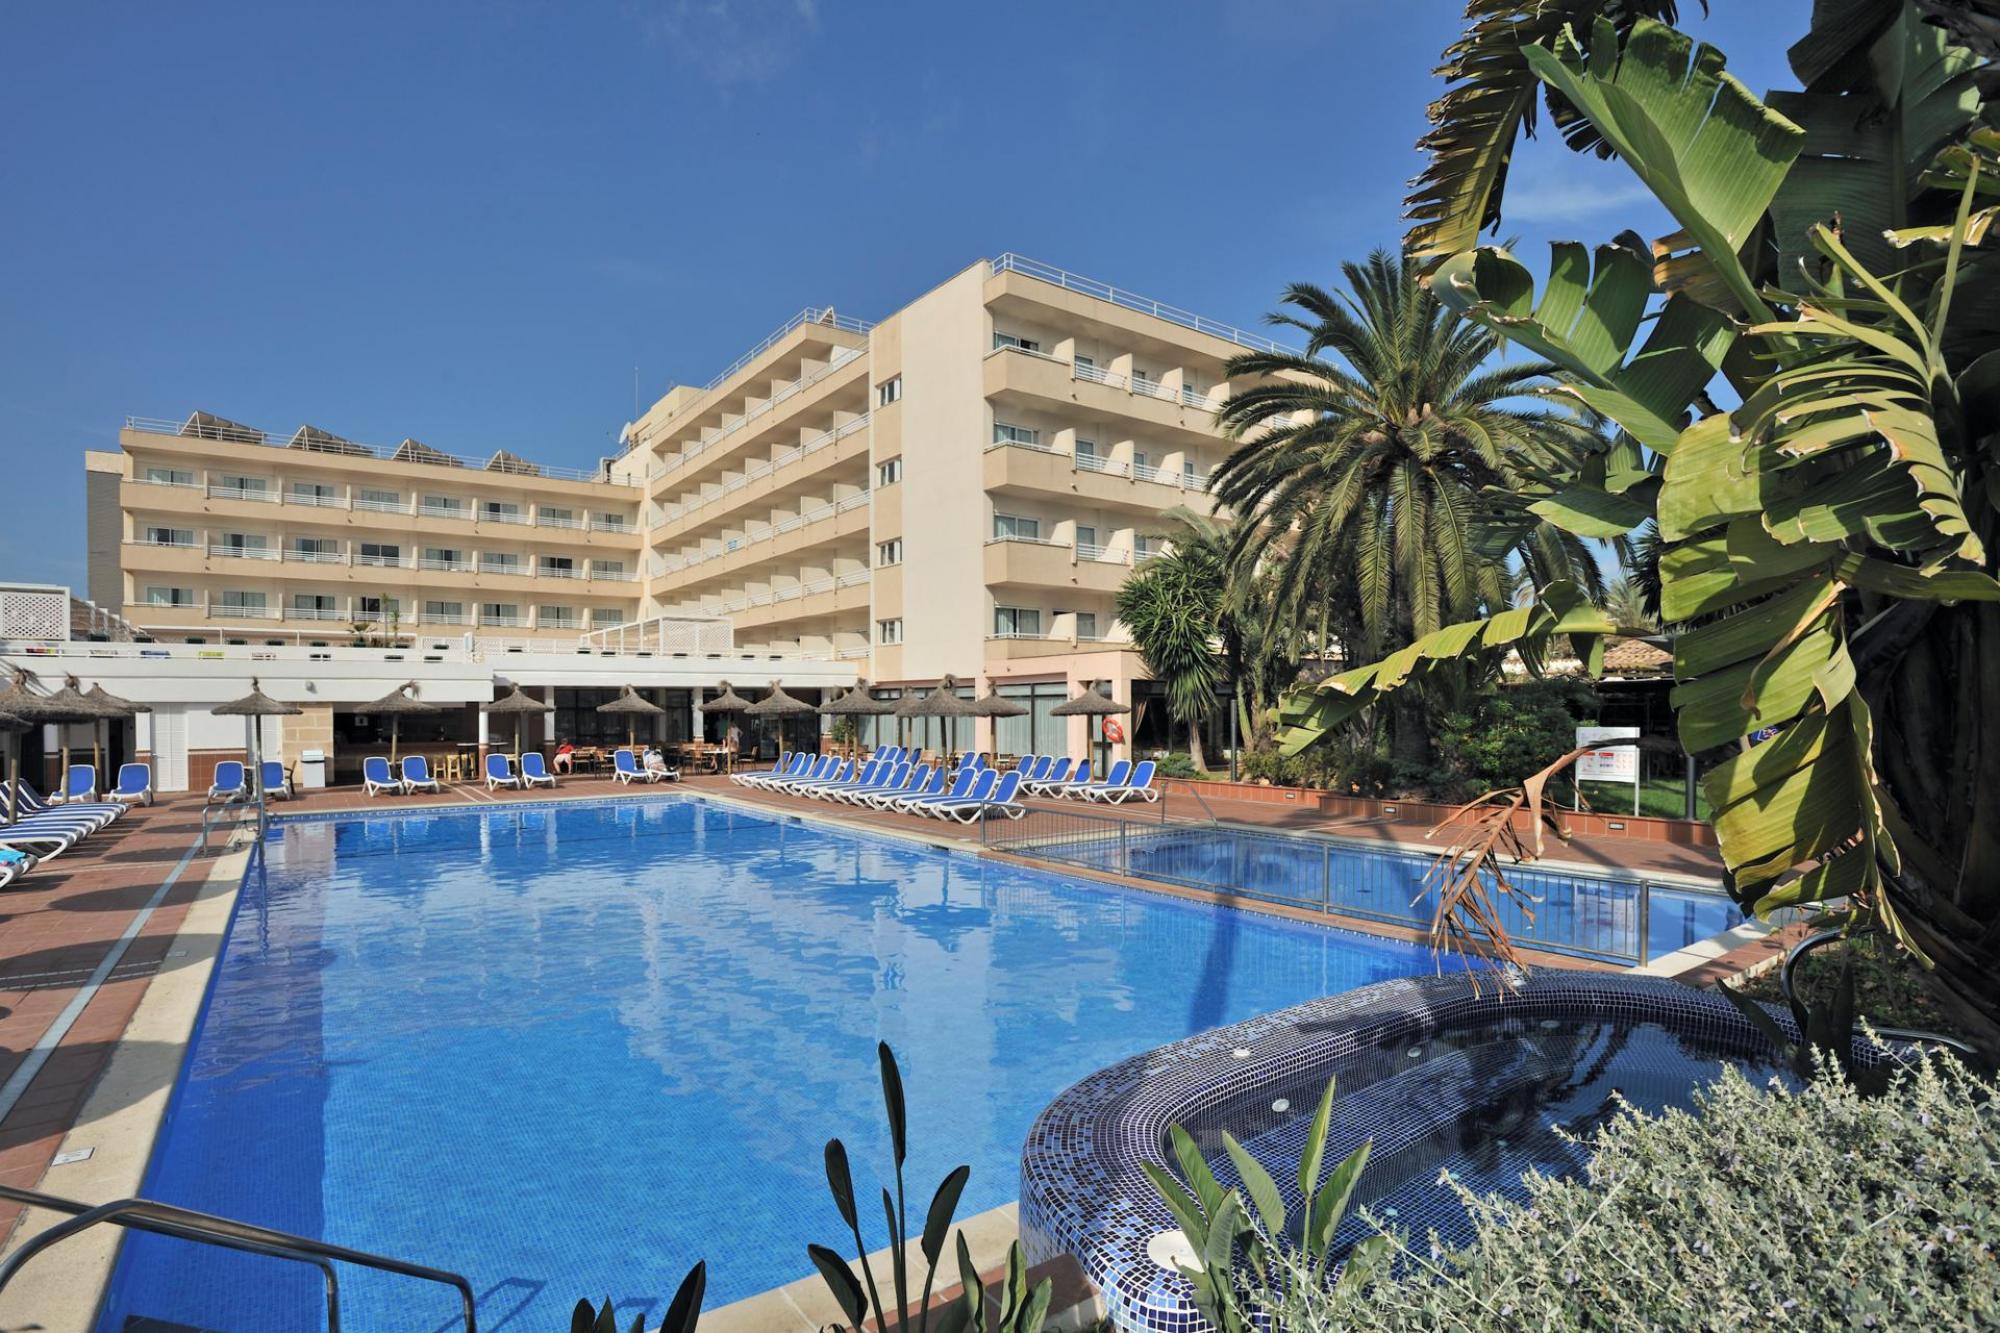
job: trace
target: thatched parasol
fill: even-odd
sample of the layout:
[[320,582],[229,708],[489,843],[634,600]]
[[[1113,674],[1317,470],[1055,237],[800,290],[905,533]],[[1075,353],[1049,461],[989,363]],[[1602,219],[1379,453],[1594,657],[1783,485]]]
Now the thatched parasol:
[[[58,725],[60,741],[60,768],[56,791],[58,799],[66,796],[70,763],[70,750],[67,725],[95,722],[117,713],[89,699],[78,690],[76,676],[66,676],[64,687],[47,695],[35,695],[27,690],[25,672],[17,678],[15,689],[6,696],[5,710],[28,722]],[[17,810],[10,806],[10,819]]]
[[937,687],[926,695],[909,697],[895,709],[895,715],[900,718],[937,717],[947,720],[947,752],[955,752],[955,724],[957,718],[975,716],[972,703],[958,697],[956,678],[948,673],[940,681]]
[[730,683],[725,680],[720,683],[721,694],[714,699],[704,702],[699,705],[703,713],[727,714],[747,712],[750,707],[750,703],[736,695]]
[[595,711],[602,714],[626,714],[628,721],[628,747],[636,748],[636,720],[639,715],[662,716],[666,710],[639,695],[630,684],[623,686],[620,695],[613,700],[598,706]]
[[774,680],[766,697],[747,706],[744,711],[749,715],[760,717],[770,717],[778,720],[779,744],[781,750],[784,744],[784,718],[813,715],[819,710],[815,706],[800,700],[786,692],[780,683]]
[[[1086,682],[1084,688],[1078,695],[1051,709],[1050,716],[1083,716],[1089,718],[1100,718],[1128,714],[1132,711],[1129,706],[1111,699],[1098,689],[1095,682]],[[1100,733],[1097,743],[1105,752],[1104,757],[1107,761],[1110,742]]]
[[489,717],[495,715],[510,716],[514,717],[515,743],[515,759],[518,764],[521,747],[521,717],[527,714],[552,712],[555,705],[535,700],[524,694],[518,683],[510,689],[509,693],[483,706]]
[[1030,711],[1028,707],[1013,699],[1000,696],[997,692],[997,685],[989,685],[988,693],[973,701],[971,706],[974,716],[992,719],[990,746],[997,757],[999,751],[997,719],[1024,716]]
[[850,691],[836,695],[822,702],[818,709],[821,715],[850,718],[884,716],[894,713],[896,705],[892,702],[875,698],[869,694],[866,680],[859,680]]
[[405,715],[435,714],[443,710],[439,706],[415,697],[417,684],[413,679],[382,698],[354,711],[362,713],[386,715],[391,718],[391,750],[389,761],[393,768],[398,761],[400,717]]
[[34,730],[34,724],[9,713],[0,713],[0,737],[3,737],[7,756],[7,778],[9,786],[10,821],[18,816],[18,796],[20,756],[19,734]]
[[[112,694],[99,684],[95,684],[82,696],[105,710],[105,718],[132,718],[142,711],[151,712],[151,706],[135,703]],[[107,777],[102,764],[102,729],[93,725],[93,766],[99,771],[100,781]]]
[[260,736],[262,717],[300,715],[304,711],[298,706],[273,699],[262,692],[259,678],[253,676],[251,693],[240,699],[215,706],[210,712],[217,716],[243,716],[246,721],[246,746],[251,770],[252,790],[259,808],[260,836],[264,817],[265,793],[262,771]]

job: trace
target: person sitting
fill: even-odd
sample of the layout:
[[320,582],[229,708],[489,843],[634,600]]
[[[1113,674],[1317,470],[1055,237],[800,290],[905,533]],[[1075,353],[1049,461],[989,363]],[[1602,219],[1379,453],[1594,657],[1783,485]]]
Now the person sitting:
[[553,757],[553,767],[557,773],[569,773],[573,770],[576,747],[565,738],[560,743]]
[[663,754],[656,744],[648,744],[643,757],[643,766],[647,772],[663,774],[668,770]]

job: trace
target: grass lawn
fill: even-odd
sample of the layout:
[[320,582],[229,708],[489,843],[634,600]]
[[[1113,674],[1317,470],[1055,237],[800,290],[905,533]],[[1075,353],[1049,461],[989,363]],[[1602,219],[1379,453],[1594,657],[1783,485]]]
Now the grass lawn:
[[[1678,776],[1647,778],[1640,787],[1640,814],[1672,819],[1682,818],[1684,814],[1684,779]],[[1583,782],[1582,786],[1585,799],[1598,813],[1613,815],[1632,813],[1632,787],[1621,783]],[[1698,818],[1706,819],[1710,813],[1707,801],[1697,787],[1696,813]]]

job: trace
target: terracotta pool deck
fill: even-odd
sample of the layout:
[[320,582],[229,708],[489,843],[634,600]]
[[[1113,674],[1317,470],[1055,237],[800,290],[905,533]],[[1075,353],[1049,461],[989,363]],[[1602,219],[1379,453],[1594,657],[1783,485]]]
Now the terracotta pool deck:
[[[184,935],[189,907],[220,868],[221,836],[209,852],[192,854],[201,838],[202,799],[181,794],[140,809],[0,893],[0,1086],[22,1081],[24,1063],[40,1061],[0,1120],[0,1182],[56,1194],[81,1193],[98,1202],[83,1173],[52,1161],[91,1100],[91,1120],[101,1122],[106,1092],[98,1081],[127,1031],[152,982],[183,967],[205,966],[220,942],[220,916],[209,912]],[[331,789],[273,805],[279,813],[314,813],[672,794],[674,784],[623,789],[608,777],[565,777],[557,791],[488,793],[481,785],[453,784],[437,795],[368,798],[357,788]],[[1426,827],[1409,821],[1335,819],[1268,803],[1175,795],[1165,802],[1169,819],[1209,819],[1388,843],[1423,844]],[[776,810],[954,845],[977,847],[979,829],[755,792],[716,777],[697,777],[682,786]],[[1550,859],[1650,873],[1713,878],[1720,868],[1712,853],[1700,849],[1619,839],[1581,840],[1549,848]],[[163,1099],[181,1054],[169,1041],[150,1062],[149,1087],[119,1094],[122,1111],[143,1099]],[[1146,824],[1161,820],[1160,806],[1082,807],[1092,814]],[[19,1220],[18,1209],[0,1204],[0,1239],[11,1236]],[[1076,803],[1036,802],[1036,810],[1078,810]]]

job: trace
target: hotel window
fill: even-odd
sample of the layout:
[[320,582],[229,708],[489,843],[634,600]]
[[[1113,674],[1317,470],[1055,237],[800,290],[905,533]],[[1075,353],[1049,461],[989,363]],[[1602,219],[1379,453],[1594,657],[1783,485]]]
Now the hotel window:
[[357,595],[354,599],[354,613],[359,618],[379,619],[400,614],[400,604],[398,598],[373,595]]
[[1135,366],[1130,373],[1134,385],[1151,384],[1151,372]]
[[1004,607],[995,607],[995,637],[1008,638],[1041,638],[1041,613],[1039,609]]
[[901,563],[903,558],[903,545],[901,539],[894,539],[876,544],[876,563],[878,567],[897,565]]
[[300,561],[316,563],[337,563],[339,553],[337,540],[329,538],[294,537],[290,553],[293,558]]
[[359,509],[381,512],[400,512],[403,507],[399,491],[375,488],[361,488],[354,498],[354,506]]
[[148,526],[145,530],[145,544],[164,546],[191,547],[197,545],[195,532],[189,529],[155,526]]
[[602,607],[591,609],[591,621],[593,628],[612,628],[627,622],[625,614],[620,608],[607,608]]
[[877,643],[884,645],[895,645],[903,642],[903,622],[901,618],[877,620]]
[[623,561],[598,558],[592,560],[592,576],[598,578],[605,578],[622,580],[626,575],[627,571]]
[[269,550],[266,536],[231,532],[220,534],[216,547],[220,552],[254,558]]
[[433,623],[450,624],[464,623],[464,604],[454,601],[428,600],[424,603],[423,616],[425,620]]
[[1038,341],[996,331],[994,338],[994,349],[1012,348],[1033,353],[1040,353],[1041,345]]
[[148,606],[161,607],[191,607],[196,605],[196,595],[194,590],[190,588],[148,586],[145,591],[145,602]]
[[1075,616],[1075,637],[1081,640],[1093,640],[1098,638],[1097,615],[1093,612],[1077,612]]
[[901,481],[903,476],[903,461],[901,456],[878,463],[876,471],[877,485],[882,486],[892,485]]
[[268,608],[267,597],[263,591],[224,590],[219,593],[216,605],[218,609],[228,612],[248,614],[261,614]]
[[191,487],[196,485],[194,471],[165,467],[151,466],[145,469],[144,478],[148,483],[182,487]]
[[566,556],[552,556],[544,555],[539,558],[538,573],[541,577],[576,578],[577,570],[574,558]]
[[1094,526],[1079,524],[1075,530],[1074,543],[1080,558],[1095,558],[1102,553],[1097,543],[1097,531]]
[[878,406],[886,406],[899,401],[902,397],[903,383],[902,376],[898,375],[880,383],[876,387]]
[[1035,447],[1039,445],[1040,433],[1038,429],[1022,427],[995,421],[993,441],[997,444],[1015,444]]
[[1093,440],[1078,438],[1074,445],[1075,467],[1085,471],[1101,471],[1103,466],[1098,444]]
[[994,518],[994,539],[1003,541],[1012,540],[1038,541],[1040,537],[1040,524],[1038,519],[995,513]]
[[482,603],[480,618],[482,625],[512,626],[521,624],[518,604]]
[[427,569],[436,570],[454,570],[463,568],[468,564],[464,550],[456,548],[424,547],[422,553],[422,566]]
[[628,525],[627,516],[621,512],[599,512],[593,516],[593,526],[599,530],[612,531],[624,531]]
[[541,628],[575,628],[580,622],[574,607],[541,605],[538,609],[538,623]]
[[401,564],[400,545],[363,541],[358,544],[354,559],[354,564],[368,566],[384,566],[393,567]]
[[1134,543],[1134,563],[1148,559],[1157,554],[1160,548],[1159,539],[1146,536],[1135,536]]
[[518,503],[487,500],[480,503],[480,516],[484,521],[518,522],[522,513]]
[[217,490],[244,497],[262,497],[269,491],[265,478],[230,475],[223,475],[217,484]]
[[331,506],[337,503],[336,489],[332,484],[295,481],[290,484],[289,498],[294,503],[316,506]]
[[419,506],[421,512],[430,516],[454,518],[462,518],[468,513],[467,502],[446,495],[434,494],[425,494],[420,497]]
[[1183,458],[1182,478],[1184,486],[1195,489],[1199,484],[1199,475],[1194,461],[1190,458]]
[[1095,370],[1096,364],[1094,357],[1077,352],[1073,357],[1073,363],[1076,369],[1087,372]]
[[579,527],[575,512],[571,509],[546,506],[539,506],[537,510],[538,521],[541,525],[559,527]]
[[483,552],[480,556],[480,569],[485,572],[502,573],[518,573],[521,568],[521,556],[516,553]]
[[291,599],[290,610],[295,619],[337,619],[337,605],[335,596],[294,593]]

